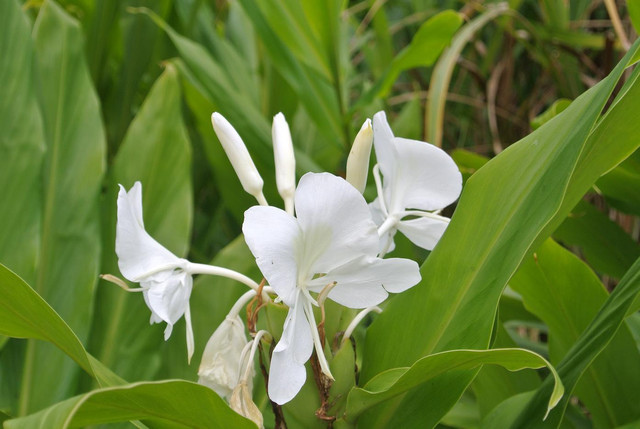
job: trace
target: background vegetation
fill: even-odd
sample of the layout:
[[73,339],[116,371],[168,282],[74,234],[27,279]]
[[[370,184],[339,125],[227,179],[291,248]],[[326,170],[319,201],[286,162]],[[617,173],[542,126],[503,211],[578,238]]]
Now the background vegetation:
[[[117,184],[143,183],[145,226],[154,237],[175,253],[196,262],[212,262],[260,277],[239,235],[244,212],[253,202],[243,191],[210,126],[210,113],[219,111],[239,130],[264,178],[266,199],[277,202],[271,145],[271,116],[282,110],[291,125],[299,172],[328,171],[342,175],[351,143],[363,120],[379,110],[386,110],[396,135],[435,143],[450,152],[467,178],[480,171],[467,185],[449,233],[423,266],[423,283],[408,295],[395,298],[367,333],[360,332],[355,355],[340,358],[360,365],[359,387],[385,369],[411,366],[421,357],[446,350],[520,346],[540,353],[557,366],[568,394],[544,424],[567,427],[616,427],[640,421],[640,320],[637,296],[640,247],[640,138],[638,69],[624,68],[638,59],[639,2],[518,0],[503,3],[414,0],[316,1],[87,0],[0,2],[0,182],[0,262],[25,280],[66,322],[81,342],[46,332],[60,323],[35,294],[17,295],[24,285],[8,271],[0,273],[3,295],[0,335],[0,420],[27,415],[97,387],[121,383],[113,373],[129,382],[175,378],[194,380],[199,357],[208,338],[243,288],[226,280],[198,279],[192,301],[196,343],[195,365],[187,366],[182,321],[169,341],[163,342],[161,325],[151,326],[143,299],[97,279],[100,273],[119,274],[114,249]],[[455,370],[367,410],[360,418],[361,427],[423,427],[438,424],[451,427],[504,427],[508,420],[520,428],[542,416],[550,390],[548,372],[509,372],[496,366]],[[312,416],[316,406],[311,389],[286,409],[289,427],[324,426]],[[98,416],[123,397],[102,395],[86,413]],[[178,382],[167,382],[165,395],[179,398],[191,390]],[[338,411],[347,408],[345,397],[357,380],[351,380],[336,393]],[[425,260],[428,255],[401,241],[396,252]],[[205,409],[225,406],[206,396],[211,402],[184,404]],[[334,331],[338,332],[350,313],[336,313]],[[256,388],[256,403],[269,413],[266,397]],[[149,416],[133,413],[124,420]],[[78,425],[93,423],[76,416]]]

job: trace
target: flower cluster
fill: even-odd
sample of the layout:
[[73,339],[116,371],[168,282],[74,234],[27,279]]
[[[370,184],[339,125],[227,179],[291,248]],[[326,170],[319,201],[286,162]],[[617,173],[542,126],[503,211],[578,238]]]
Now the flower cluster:
[[[306,380],[305,364],[315,350],[321,371],[328,379],[332,378],[313,307],[322,307],[326,298],[349,308],[365,310],[353,320],[355,324],[387,298],[389,293],[399,293],[417,284],[421,278],[417,262],[402,258],[383,258],[394,249],[394,236],[398,231],[421,248],[433,249],[450,221],[438,212],[456,200],[461,190],[461,175],[452,159],[441,149],[424,142],[394,137],[383,112],[378,112],[371,120],[366,120],[356,138],[348,159],[346,180],[329,173],[305,173],[296,186],[294,149],[288,125],[282,113],[275,116],[272,129],[277,189],[284,202],[284,210],[268,204],[263,194],[263,182],[240,136],[227,120],[217,112],[212,115],[213,127],[245,191],[254,196],[259,204],[246,210],[242,228],[245,239],[264,277],[262,286],[242,274],[224,268],[192,263],[173,254],[144,231],[141,186],[137,181],[128,193],[122,186],[119,193],[116,247],[121,272],[129,280],[140,284],[140,290],[151,313],[151,323],[166,322],[165,339],[169,338],[174,324],[184,315],[187,327],[187,346],[189,360],[193,353],[193,336],[190,318],[189,300],[193,274],[211,274],[232,278],[252,288],[241,297],[206,345],[199,371],[199,382],[210,387],[228,400],[233,408],[257,422],[259,413],[250,399],[253,373],[253,360],[258,342],[272,339],[266,331],[250,332],[252,339],[248,342],[240,311],[260,293],[260,299],[284,303],[288,308],[283,330],[270,358],[268,392],[270,400],[282,405],[296,396]],[[369,205],[363,196],[367,181],[372,144],[378,161],[373,171],[378,197]]]

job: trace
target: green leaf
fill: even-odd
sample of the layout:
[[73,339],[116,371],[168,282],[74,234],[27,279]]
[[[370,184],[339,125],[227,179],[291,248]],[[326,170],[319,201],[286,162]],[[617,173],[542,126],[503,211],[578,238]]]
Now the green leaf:
[[35,269],[40,241],[40,226],[42,210],[42,198],[40,193],[41,169],[44,151],[43,126],[35,91],[36,85],[34,62],[34,50],[31,38],[30,23],[15,0],[0,2],[0,49],[3,53],[3,66],[0,70],[0,119],[0,127],[3,131],[0,135],[0,184],[5,200],[11,204],[4,204],[0,213],[0,261],[29,280],[35,280]]
[[101,386],[111,386],[125,382],[116,376],[86,352],[81,342],[71,329],[60,317],[33,289],[14,273],[0,263],[0,318],[0,334],[18,338],[28,338],[47,341],[53,344],[74,360],[80,367],[97,380]]
[[[633,138],[640,122],[632,119],[640,101],[636,71],[620,94],[618,99],[592,132],[600,113],[628,62],[637,53],[640,43],[636,43],[610,75],[575,101],[564,112],[487,163],[469,179],[448,230],[422,267],[422,282],[412,289],[394,298],[369,329],[361,376],[364,382],[385,369],[409,365],[422,356],[451,349],[468,348],[478,349],[488,347],[499,297],[508,280],[532,246],[550,234],[603,170],[609,169],[630,153],[640,142]],[[434,425],[457,400],[477,371],[469,370],[456,373],[406,395],[393,415],[400,419],[411,416],[413,422],[420,421],[422,426]],[[361,418],[363,424],[374,427],[393,407],[380,406]],[[424,407],[420,398],[437,398]],[[424,332],[424,336],[415,337],[409,333]],[[394,420],[393,424],[404,424],[408,421]],[[617,139],[614,149],[609,138]]]
[[596,183],[596,188],[605,196],[608,203],[619,210],[638,216],[640,216],[640,151],[636,153],[605,175],[600,178]]
[[353,388],[349,394],[347,405],[347,418],[353,420],[366,410],[379,403],[404,393],[426,383],[444,373],[455,370],[471,369],[486,364],[499,365],[511,371],[516,371],[529,368],[534,369],[546,367],[550,370],[553,376],[554,388],[548,399],[548,410],[554,408],[563,395],[564,389],[555,369],[540,355],[525,349],[494,349],[490,350],[453,350],[430,355],[418,360],[409,368],[397,368],[388,370],[377,375],[367,382],[363,388]]
[[535,117],[531,122],[531,128],[534,130],[538,128],[566,109],[571,103],[571,100],[567,99],[559,99],[554,102],[551,106],[542,113]]
[[375,98],[383,98],[388,94],[400,73],[411,68],[431,66],[440,55],[462,23],[462,18],[456,11],[446,10],[430,18],[421,25],[408,46],[395,56],[383,75],[376,83],[358,102],[357,106],[363,107],[368,104]]
[[442,141],[442,132],[444,117],[444,111],[449,85],[454,68],[462,51],[466,44],[470,41],[474,34],[487,24],[501,15],[505,14],[512,13],[508,6],[504,3],[500,3],[487,9],[487,10],[462,27],[460,31],[454,36],[451,42],[451,46],[441,55],[433,71],[429,87],[430,90],[425,119],[427,126],[427,140],[440,148]]
[[626,0],[629,16],[632,24],[636,32],[640,34],[640,0]]
[[[98,202],[105,165],[105,138],[98,99],[92,84],[85,59],[82,33],[78,23],[50,0],[41,9],[34,26],[34,37],[40,75],[40,95],[47,151],[44,166],[44,196],[40,256],[34,288],[69,324],[81,339],[86,338],[92,317],[94,289],[97,281],[100,247]],[[74,393],[77,368],[72,362],[48,344],[28,342],[21,389],[19,413],[39,409]]]
[[139,419],[147,421],[155,427],[168,428],[256,428],[255,424],[231,410],[225,402],[209,388],[190,382],[178,380],[170,380],[158,382],[144,382],[96,390],[64,401],[30,416],[6,421],[3,426],[8,429],[43,427],[54,429],[62,429],[74,427],[84,427],[97,424],[120,422]]
[[[143,196],[143,214],[146,230],[157,240],[175,254],[182,257],[187,253],[191,231],[193,212],[193,201],[191,181],[191,148],[181,114],[181,95],[177,70],[169,64],[161,77],[157,80],[137,115],[134,119],[115,158],[109,175],[105,205],[103,273],[119,275],[115,250],[116,204],[119,183],[128,189],[137,181],[142,182]],[[102,281],[98,293],[98,307],[91,340],[91,349],[101,361],[129,380],[150,379],[159,369],[163,339],[161,326],[149,327],[150,313],[141,294],[128,293],[112,284]],[[186,346],[182,343],[186,358]]]
[[[551,240],[549,240],[536,250],[535,257],[526,258],[516,274],[510,281],[510,286],[522,295],[526,308],[544,321],[548,327],[550,361],[557,365],[589,324],[607,298],[607,292],[596,275],[574,255]],[[576,388],[574,393],[589,410],[597,427],[614,427],[640,416],[640,403],[633,399],[640,388],[640,356],[634,340],[626,327],[622,328],[586,371]]]
[[640,245],[631,238],[620,226],[590,204],[585,201],[580,201],[554,233],[554,237],[566,245],[578,246],[582,255],[595,271],[609,275],[620,279],[640,255]]
[[[640,291],[640,259],[638,259],[630,269],[607,299],[587,328],[583,332],[562,360],[557,366],[557,370],[565,386],[567,394],[555,411],[551,412],[548,419],[543,423],[540,418],[544,412],[544,402],[551,389],[549,379],[545,381],[510,427],[524,428],[533,427],[538,428],[557,427],[560,422],[572,392],[576,385],[595,358],[600,355],[623,323],[633,301]],[[505,422],[501,427],[507,427]]]

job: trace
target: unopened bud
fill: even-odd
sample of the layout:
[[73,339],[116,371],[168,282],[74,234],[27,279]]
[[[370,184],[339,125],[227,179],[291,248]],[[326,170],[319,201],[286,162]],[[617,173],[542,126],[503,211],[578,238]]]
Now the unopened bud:
[[221,396],[228,399],[237,385],[241,368],[241,355],[247,342],[243,323],[238,315],[232,317],[228,316],[215,331],[207,343],[202,358],[198,373],[199,378],[198,383],[209,387]]
[[346,180],[352,185],[361,193],[363,193],[366,185],[368,175],[369,163],[373,138],[373,132],[370,119],[367,119],[356,136],[347,160],[346,175]]
[[213,128],[245,191],[255,197],[261,205],[267,205],[266,201],[262,193],[264,183],[253,162],[243,141],[240,136],[230,123],[218,112],[214,112],[211,117]]
[[278,191],[285,203],[285,208],[288,213],[293,215],[293,202],[295,190],[295,159],[292,140],[290,130],[283,114],[279,113],[273,117],[272,134],[276,175],[276,182]]

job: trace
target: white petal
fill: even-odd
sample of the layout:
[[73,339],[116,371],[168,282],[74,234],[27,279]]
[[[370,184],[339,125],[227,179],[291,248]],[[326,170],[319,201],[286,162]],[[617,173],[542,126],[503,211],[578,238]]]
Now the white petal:
[[416,218],[416,219],[400,221],[398,225],[398,230],[401,232],[415,244],[427,250],[432,250],[444,233],[449,223],[426,217]]
[[115,249],[118,256],[118,263],[121,273],[130,281],[139,282],[146,274],[159,268],[166,267],[169,272],[174,268],[180,266],[182,260],[173,254],[155,240],[145,231],[142,216],[142,192],[140,182],[136,182],[128,193],[121,184],[118,199],[116,235],[116,244]]
[[395,137],[394,142],[398,157],[396,161],[398,166],[393,179],[393,186],[389,189],[391,201],[386,201],[389,212],[396,212],[408,209],[435,210],[443,208],[454,202],[459,196],[462,186],[462,176],[454,161],[447,153],[433,145],[419,141]]
[[304,237],[304,243],[299,250],[298,267],[303,277],[317,273],[324,273],[362,255],[375,256],[378,249],[378,234],[367,204],[362,195],[351,185],[343,179],[328,173],[307,173],[301,178],[296,191],[295,203],[297,219]]
[[255,257],[258,266],[270,285],[290,308],[294,303],[297,277],[296,249],[301,233],[295,218],[278,208],[266,206],[254,206],[246,211],[243,226],[243,231],[246,243]]
[[190,306],[187,302],[185,313],[186,337],[188,357],[188,364],[190,364],[190,361],[194,353],[194,337],[192,324],[191,319]]
[[[389,292],[401,292],[417,284],[421,278],[418,265],[415,261],[399,258],[384,259],[374,258],[360,258],[330,272],[323,278],[325,283],[329,281],[336,281],[337,285],[330,291],[328,297],[342,305],[351,308],[363,308],[379,304],[387,298]],[[319,278],[313,281],[318,285]]]
[[182,316],[187,308],[192,288],[192,280],[191,276],[183,272],[176,272],[163,282],[158,282],[154,280],[143,282],[142,286],[146,289],[143,293],[145,297],[145,301],[153,313],[168,324],[165,334],[165,341],[171,334],[172,327]]
[[380,111],[373,116],[373,128],[374,138],[373,142],[376,154],[377,162],[384,177],[384,183],[385,187],[389,186],[393,180],[397,166],[397,154],[394,145],[394,135],[387,121],[386,115],[384,111]]
[[282,337],[273,352],[270,365],[268,389],[270,399],[281,405],[292,400],[306,382],[306,371],[304,365],[311,355],[313,348],[313,343],[309,324],[304,313],[304,296],[298,292],[295,305],[290,309],[285,322]]

